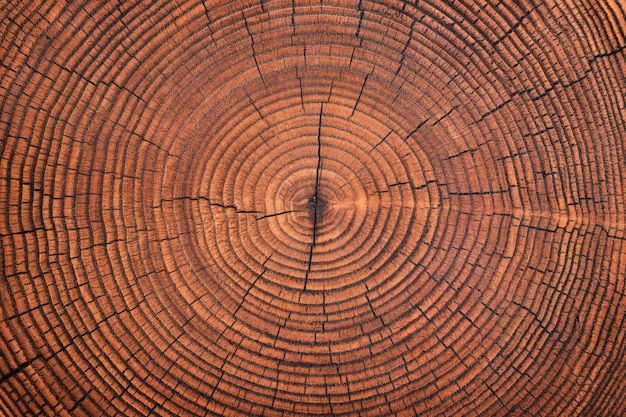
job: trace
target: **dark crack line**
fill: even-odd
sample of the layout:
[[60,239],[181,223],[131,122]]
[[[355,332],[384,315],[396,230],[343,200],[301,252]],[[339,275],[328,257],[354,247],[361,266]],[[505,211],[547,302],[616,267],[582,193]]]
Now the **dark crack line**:
[[509,187],[505,189],[490,190],[482,191],[477,191],[455,192],[452,191],[448,193],[450,194],[448,195],[468,196],[483,195],[491,195],[498,194],[507,193],[511,191]]
[[266,269],[264,269],[254,280],[246,291],[241,301],[232,315],[236,317],[241,308],[244,304],[251,291],[255,286],[258,280],[262,278],[266,271]]
[[295,0],[292,0],[292,9],[291,22],[293,29],[292,35],[293,37],[296,33],[296,26],[295,17],[296,13],[295,6]]
[[386,141],[389,136],[391,135],[392,131],[390,130],[386,135],[386,136],[382,138],[379,142],[370,149],[370,153],[381,144]]
[[[213,207],[217,207],[225,209],[230,209],[234,211],[239,214],[261,214],[262,212],[254,210],[242,210],[237,207],[233,205],[227,205],[220,203],[215,203],[211,201],[208,197],[200,196],[196,197],[183,196],[179,197],[175,197],[170,199],[161,199],[161,202],[188,201],[204,201],[208,202],[209,206]],[[158,208],[158,206],[154,206],[153,208]]]
[[251,41],[252,57],[254,60],[256,68],[259,73],[262,82],[265,88],[265,82],[264,77],[259,65],[257,57],[256,46],[255,40],[250,30],[250,27],[246,17],[245,13],[242,12],[242,16],[244,21],[244,25]]
[[[393,183],[388,185],[388,189],[376,191],[374,194],[369,194],[371,195],[387,193],[391,192],[391,187],[398,187],[404,185],[409,185],[412,190],[420,190],[428,187],[429,184],[434,184],[438,187],[444,187],[448,184],[444,183],[439,183],[434,180],[428,180],[423,184],[416,186],[409,181]],[[439,207],[438,205],[434,207]],[[403,207],[405,206],[400,206]]]
[[[397,69],[394,76],[394,82],[396,77],[398,77],[399,74],[404,65],[404,63],[406,56],[406,52],[414,35],[414,28],[417,21],[418,20],[413,20],[411,23],[409,33],[406,41],[400,54],[401,58]],[[407,5],[405,4],[404,3],[403,7]]]
[[460,107],[459,105],[455,105],[446,113],[438,119],[432,123],[433,126],[438,124],[439,123],[444,119],[449,116],[453,112]]
[[611,57],[621,53],[626,50],[626,45],[622,45],[617,48],[613,50],[603,53],[598,54],[593,56],[589,61],[590,64],[594,62],[599,59],[604,58]]
[[403,182],[398,182],[391,184],[388,185],[388,187],[394,187],[402,185],[410,185],[412,186],[410,182],[409,181],[405,181]]
[[209,15],[209,11],[207,6],[205,2],[205,0],[201,0],[201,2],[203,6],[205,12],[205,16],[206,16],[208,22],[207,27],[209,30],[211,38],[214,42],[213,34],[213,31],[211,27],[212,22]]
[[366,85],[369,77],[373,71],[371,72],[365,76],[363,83],[362,83],[360,91],[356,100],[350,116],[349,115],[349,119],[353,117],[355,113],[357,107],[361,99]]
[[[255,102],[250,96],[248,92],[246,90],[246,95],[250,103],[253,107],[260,118],[266,125],[268,127],[270,126],[267,121],[263,115],[260,111]],[[259,136],[264,143],[266,145],[268,144],[263,136]]]
[[531,8],[518,18],[517,22],[516,22],[512,25],[510,27],[502,36],[494,41],[493,44],[494,47],[502,42],[508,38],[523,22],[535,9],[536,8]]
[[364,15],[364,11],[362,8],[362,0],[359,0],[359,2],[357,6],[357,10],[359,11],[360,15],[358,24],[357,29],[355,35],[358,38],[360,34],[362,23]]
[[13,377],[22,372],[36,360],[44,358],[41,356],[43,355],[39,355],[35,357],[22,363],[15,368],[11,369],[7,373],[0,376],[0,383],[2,383],[9,379],[9,378]]
[[302,78],[298,77],[300,89],[300,93],[301,105],[302,110],[304,111],[305,107],[304,104],[304,96],[302,82]]
[[415,129],[408,134],[406,136],[404,139],[405,142],[414,134],[426,124],[429,120],[429,118],[427,118],[419,123]]
[[311,269],[314,248],[317,242],[317,225],[318,217],[319,191],[319,187],[322,167],[321,148],[321,131],[322,125],[323,103],[320,108],[320,112],[318,124],[318,131],[317,142],[318,146],[317,153],[318,158],[316,172],[316,178],[313,206],[313,236],[312,243],[310,247],[308,264],[304,282],[304,292],[307,289],[308,279]]
[[289,210],[285,211],[271,214],[267,214],[256,218],[256,220],[260,220],[268,218],[282,215],[292,213],[296,213],[304,211],[302,210]]
[[478,151],[479,150],[477,146],[476,148],[472,148],[464,150],[456,154],[443,158],[442,160],[446,161],[450,160],[454,158],[457,158],[461,156],[470,153],[468,154],[473,154],[473,153]]

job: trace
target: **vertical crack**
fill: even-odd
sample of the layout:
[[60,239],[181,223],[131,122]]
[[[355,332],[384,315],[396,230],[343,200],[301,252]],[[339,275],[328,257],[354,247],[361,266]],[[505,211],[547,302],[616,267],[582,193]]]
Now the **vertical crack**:
[[295,17],[296,13],[295,6],[295,0],[292,0],[292,10],[291,21],[293,29],[292,35],[293,37],[296,33],[296,26]]
[[322,168],[321,147],[321,130],[322,126],[323,104],[321,104],[318,125],[317,146],[318,144],[317,155],[317,159],[316,177],[314,193],[309,201],[308,206],[309,209],[313,218],[313,234],[312,243],[310,247],[308,263],[304,281],[304,288],[305,292],[307,288],[309,274],[310,274],[314,248],[317,242],[318,217],[321,217],[321,211],[324,205],[323,201],[319,197],[319,188]]
[[209,30],[211,39],[214,43],[213,30],[211,27],[212,22],[211,21],[209,14],[209,10],[206,4],[205,0],[201,0],[205,12],[205,16],[206,16],[208,22],[207,27]]
[[359,11],[360,15],[358,24],[357,29],[355,35],[358,38],[360,34],[363,18],[364,14],[364,10],[362,8],[362,0],[359,0],[359,4],[357,6],[357,10]]
[[265,87],[265,82],[263,74],[260,68],[259,63],[257,58],[256,45],[254,37],[252,34],[246,15],[242,11],[242,15],[245,27],[249,37],[251,41],[252,57],[254,59],[255,65],[260,76],[262,82]]

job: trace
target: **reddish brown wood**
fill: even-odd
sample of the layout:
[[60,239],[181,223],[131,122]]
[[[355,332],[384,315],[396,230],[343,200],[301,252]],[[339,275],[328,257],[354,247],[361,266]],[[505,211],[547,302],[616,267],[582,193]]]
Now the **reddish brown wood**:
[[176,415],[277,416],[305,415],[490,416],[626,416],[626,214],[624,185],[626,181],[626,6],[621,0],[575,1],[282,1],[235,0],[82,2],[0,2],[0,416]]

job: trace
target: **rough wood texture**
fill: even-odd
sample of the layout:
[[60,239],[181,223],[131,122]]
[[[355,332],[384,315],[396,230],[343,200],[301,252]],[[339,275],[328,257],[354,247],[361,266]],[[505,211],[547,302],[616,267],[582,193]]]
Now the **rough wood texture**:
[[626,6],[622,0],[450,1],[290,0],[66,1],[1,1],[0,133],[0,414],[10,416],[396,415],[401,416],[626,416],[626,163]]

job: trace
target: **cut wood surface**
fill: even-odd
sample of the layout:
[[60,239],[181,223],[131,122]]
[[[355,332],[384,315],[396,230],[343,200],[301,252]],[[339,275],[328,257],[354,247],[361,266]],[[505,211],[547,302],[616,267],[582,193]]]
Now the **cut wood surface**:
[[473,1],[312,0],[0,1],[0,416],[305,416],[626,416],[626,5],[623,0]]

